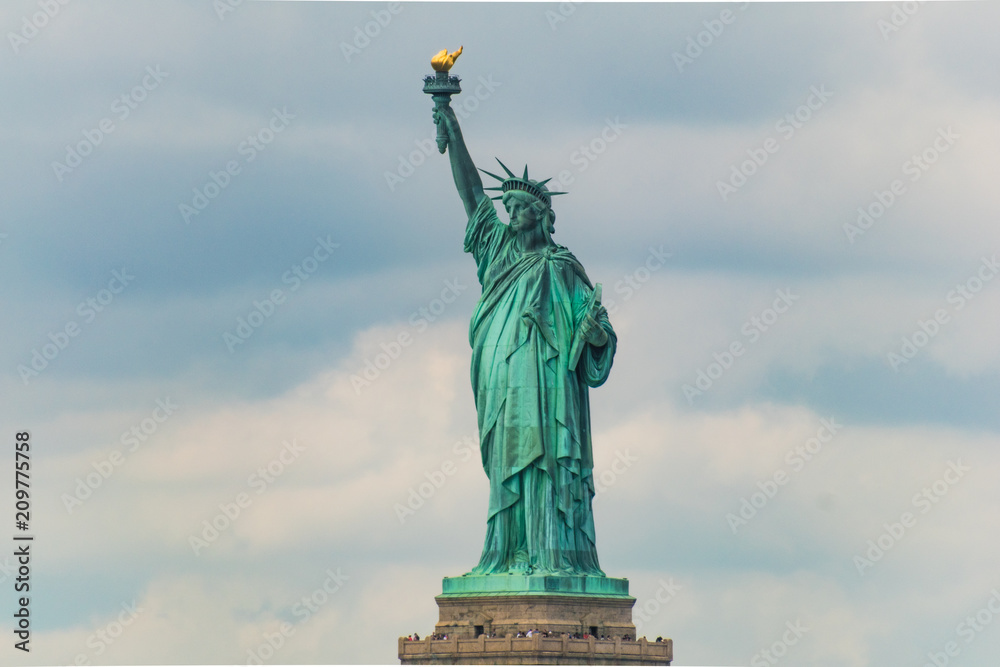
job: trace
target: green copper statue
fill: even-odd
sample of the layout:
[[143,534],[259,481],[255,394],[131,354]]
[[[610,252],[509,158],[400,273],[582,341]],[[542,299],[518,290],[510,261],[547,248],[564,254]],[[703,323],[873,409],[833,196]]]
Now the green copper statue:
[[591,501],[594,494],[593,465],[588,388],[603,385],[609,374],[616,348],[616,336],[600,299],[600,284],[594,287],[574,254],[552,241],[555,217],[550,204],[553,193],[541,182],[529,178],[527,166],[519,178],[502,164],[506,178],[484,172],[500,181],[501,199],[511,223],[502,224],[467,149],[454,111],[448,104],[449,95],[459,91],[457,77],[448,77],[448,67],[425,79],[425,91],[435,96],[434,122],[438,125],[440,147],[448,151],[454,179],[468,216],[464,247],[475,258],[482,294],[470,322],[471,378],[478,417],[482,462],[491,484],[486,539],[480,562],[469,574],[574,575],[605,576],[598,563]]

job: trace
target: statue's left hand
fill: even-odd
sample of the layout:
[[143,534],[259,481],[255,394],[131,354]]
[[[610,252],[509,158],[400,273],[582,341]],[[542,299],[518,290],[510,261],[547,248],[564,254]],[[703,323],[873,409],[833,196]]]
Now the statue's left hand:
[[594,317],[592,313],[588,313],[584,318],[581,324],[581,334],[584,340],[594,346],[599,347],[605,345],[608,340],[608,334]]

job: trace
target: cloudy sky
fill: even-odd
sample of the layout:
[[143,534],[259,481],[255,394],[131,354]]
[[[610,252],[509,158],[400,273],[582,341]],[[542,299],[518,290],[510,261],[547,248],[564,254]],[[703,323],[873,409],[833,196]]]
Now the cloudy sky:
[[[555,239],[573,251],[603,290],[620,343],[610,380],[591,394],[598,494],[594,501],[600,558],[608,575],[630,578],[642,635],[673,637],[677,665],[984,665],[1000,657],[1000,575],[997,571],[1000,461],[1000,233],[998,204],[1000,8],[996,3],[647,4],[200,2],[55,2],[16,0],[2,6],[0,140],[2,147],[0,418],[6,440],[25,430],[31,436],[31,653],[12,648],[14,557],[1,557],[6,664],[280,663],[395,663],[397,636],[432,631],[441,577],[466,573],[479,559],[489,487],[478,460],[466,327],[479,293],[472,258],[461,251],[465,217],[445,157],[432,144],[431,100],[420,91],[433,53],[465,45],[456,67],[465,91],[454,99],[472,156],[486,170],[496,161],[562,182]],[[3,474],[0,495],[13,529],[13,474]]]

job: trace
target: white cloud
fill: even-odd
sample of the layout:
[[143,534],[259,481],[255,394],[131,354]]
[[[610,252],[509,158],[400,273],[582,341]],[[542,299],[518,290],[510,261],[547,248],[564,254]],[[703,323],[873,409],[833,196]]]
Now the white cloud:
[[[467,385],[465,327],[455,322],[434,326],[359,396],[350,388],[350,371],[394,329],[375,328],[360,335],[351,357],[282,396],[202,410],[193,406],[177,414],[151,444],[124,464],[85,506],[70,516],[51,507],[51,534],[58,537],[45,568],[101,568],[124,560],[180,566],[183,575],[154,574],[137,597],[150,612],[107,653],[111,663],[234,661],[286,616],[309,573],[286,573],[263,581],[265,564],[322,550],[334,564],[363,563],[368,552],[386,554],[355,573],[355,593],[317,615],[286,650],[297,661],[391,659],[373,646],[393,643],[389,627],[415,625],[426,632],[434,620],[431,598],[436,579],[475,564],[482,534],[486,486],[477,456],[461,456],[455,446],[475,422]],[[724,413],[678,412],[662,392],[631,410],[609,412],[600,406],[609,394],[636,396],[626,380],[613,389],[594,390],[596,471],[606,471],[621,450],[636,461],[596,499],[599,542],[608,574],[633,578],[633,593],[640,596],[668,573],[688,584],[684,593],[654,631],[673,635],[684,654],[721,662],[737,647],[752,654],[767,637],[780,638],[784,621],[802,617],[811,632],[796,651],[811,664],[865,664],[881,633],[896,633],[910,621],[906,609],[883,610],[877,623],[868,607],[871,586],[890,598],[934,573],[936,562],[952,562],[950,585],[966,591],[948,605],[956,613],[978,599],[989,566],[971,553],[995,551],[995,538],[978,528],[1000,509],[1000,499],[990,482],[1000,471],[992,435],[942,428],[857,426],[833,416],[844,428],[800,470],[794,471],[785,454],[815,436],[824,416],[802,407],[751,405]],[[919,523],[861,578],[851,559],[906,509],[918,515]],[[243,490],[253,503],[196,558],[187,538]],[[725,518],[781,468],[791,479],[735,536]],[[924,516],[910,499],[942,475],[948,461],[960,459],[974,470]],[[392,507],[450,459],[457,469],[402,526]],[[259,496],[245,482],[255,469],[275,460],[282,440],[294,438],[307,447]],[[81,627],[42,636],[39,641],[65,653],[114,618],[97,615]],[[76,455],[50,460],[54,488],[68,488],[88,456]],[[724,649],[712,649],[711,632],[748,616],[757,620]],[[384,616],[378,627],[344,635],[333,645],[317,627],[363,627]],[[727,549],[701,565],[694,554],[714,544]],[[794,566],[786,573],[762,565],[771,559]],[[222,579],[203,568],[238,568]],[[729,611],[719,619],[720,595]],[[707,583],[723,572],[726,583]],[[440,545],[451,545],[442,561]],[[106,544],[120,545],[108,556]]]

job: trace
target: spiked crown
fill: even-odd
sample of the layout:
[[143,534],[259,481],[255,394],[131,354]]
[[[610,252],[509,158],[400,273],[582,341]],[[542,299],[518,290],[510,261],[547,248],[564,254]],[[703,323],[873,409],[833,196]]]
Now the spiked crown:
[[543,187],[551,178],[540,181],[529,180],[527,165],[525,166],[523,176],[519,178],[496,157],[498,162],[509,177],[504,178],[482,169],[480,171],[500,181],[501,185],[497,187],[484,188],[484,190],[499,191],[503,193],[499,196],[490,198],[494,200],[502,199],[503,194],[512,191],[520,191],[531,195],[551,208],[551,196],[566,194],[565,192],[552,192]]

